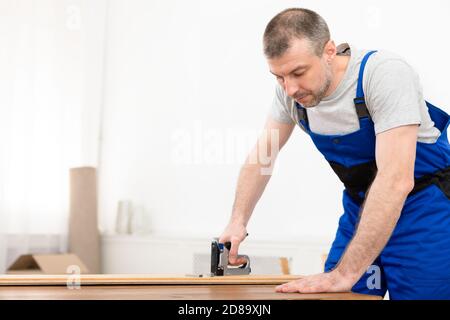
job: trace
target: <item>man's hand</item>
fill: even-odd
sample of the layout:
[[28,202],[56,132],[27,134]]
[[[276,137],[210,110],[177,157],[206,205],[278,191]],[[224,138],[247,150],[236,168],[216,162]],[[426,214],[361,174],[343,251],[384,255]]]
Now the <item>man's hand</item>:
[[245,225],[241,223],[234,222],[230,222],[222,234],[219,238],[219,243],[231,242],[231,246],[229,254],[229,265],[241,265],[247,262],[245,258],[238,258],[238,251],[240,243],[245,239],[247,235],[247,231]]
[[346,292],[350,291],[353,286],[356,282],[355,280],[349,279],[341,275],[338,271],[334,270],[335,271],[308,276],[280,285],[276,287],[276,292],[284,293],[293,292],[308,293],[331,292]]

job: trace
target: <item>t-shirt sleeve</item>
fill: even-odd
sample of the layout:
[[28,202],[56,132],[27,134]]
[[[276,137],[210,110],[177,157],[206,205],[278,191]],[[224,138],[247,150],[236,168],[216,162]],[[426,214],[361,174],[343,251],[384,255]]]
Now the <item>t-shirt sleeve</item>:
[[279,85],[277,85],[275,90],[275,94],[270,110],[270,116],[275,120],[283,123],[294,124],[296,124],[295,123],[291,116],[289,112],[289,107],[287,103],[285,94],[282,87]]
[[421,123],[421,104],[425,103],[423,98],[422,87],[418,76],[411,66],[401,59],[384,60],[373,67],[365,79],[364,88],[367,107],[374,123],[375,131],[376,134],[401,126]]

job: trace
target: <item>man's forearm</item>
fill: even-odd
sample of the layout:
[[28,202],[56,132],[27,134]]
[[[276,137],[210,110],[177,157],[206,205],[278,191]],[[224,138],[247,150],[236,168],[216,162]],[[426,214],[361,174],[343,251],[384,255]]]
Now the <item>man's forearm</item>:
[[293,123],[282,123],[275,120],[269,116],[267,120],[263,131],[259,137],[255,146],[248,156],[244,164],[241,169],[238,180],[231,218],[229,222],[236,222],[241,223],[246,226],[258,201],[260,198],[271,176],[277,156],[279,152],[289,138],[295,126]]
[[231,221],[236,222],[240,222],[246,226],[256,205],[262,194],[271,176],[267,174],[263,174],[261,169],[265,168],[259,164],[252,164],[246,163],[242,168],[239,175],[233,207]]
[[347,248],[336,269],[340,273],[346,277],[350,278],[356,282],[366,271],[368,267],[376,258],[380,253],[390,238],[399,218],[406,198],[411,189],[410,185],[406,183],[400,183],[394,179],[377,176],[370,188],[365,202],[362,211],[357,229],[353,238]]

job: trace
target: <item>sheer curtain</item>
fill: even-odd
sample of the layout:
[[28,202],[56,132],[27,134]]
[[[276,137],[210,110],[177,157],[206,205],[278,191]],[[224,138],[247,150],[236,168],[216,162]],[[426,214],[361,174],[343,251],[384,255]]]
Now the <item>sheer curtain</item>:
[[64,252],[67,247],[69,184],[69,168],[79,166],[97,166],[98,146],[100,128],[104,41],[105,37],[106,0],[95,1],[29,0],[0,0],[0,273],[4,272],[11,262],[23,253]]

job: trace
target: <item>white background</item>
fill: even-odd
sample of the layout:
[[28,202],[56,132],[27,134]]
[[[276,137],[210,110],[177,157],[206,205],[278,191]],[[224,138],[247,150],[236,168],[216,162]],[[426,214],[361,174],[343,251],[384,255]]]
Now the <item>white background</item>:
[[[150,216],[152,231],[157,234],[207,237],[218,236],[229,219],[240,163],[244,160],[245,152],[253,143],[253,137],[262,127],[273,97],[275,84],[262,53],[262,34],[267,23],[278,12],[289,7],[306,7],[316,11],[327,20],[335,44],[349,42],[358,48],[390,50],[403,56],[420,74],[427,99],[448,112],[450,107],[448,39],[450,5],[448,1],[262,1],[117,1],[109,1],[105,55],[104,97],[100,160],[100,221],[103,231],[113,231],[118,200],[129,199],[136,206],[142,206]],[[293,239],[307,236],[332,240],[340,214],[342,187],[327,163],[315,149],[307,136],[297,128],[280,154],[275,172],[247,228],[253,239]],[[182,134],[191,157],[176,160],[173,155],[180,145],[176,137]],[[230,138],[232,147],[226,145]]]

